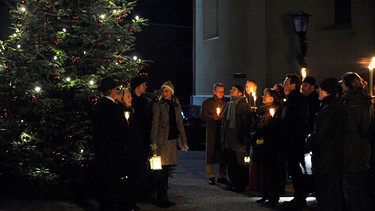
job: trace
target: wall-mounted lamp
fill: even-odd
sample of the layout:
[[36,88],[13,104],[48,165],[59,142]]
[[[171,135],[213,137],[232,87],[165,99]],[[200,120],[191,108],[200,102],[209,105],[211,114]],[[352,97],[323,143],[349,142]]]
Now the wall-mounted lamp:
[[308,14],[302,11],[301,11],[296,14],[292,15],[291,16],[293,20],[294,29],[297,34],[299,38],[300,48],[300,52],[298,52],[297,57],[296,57],[300,65],[300,66],[306,68],[307,66],[307,62],[306,64],[305,58],[307,51],[307,43],[306,34],[308,26],[309,19],[311,15]]

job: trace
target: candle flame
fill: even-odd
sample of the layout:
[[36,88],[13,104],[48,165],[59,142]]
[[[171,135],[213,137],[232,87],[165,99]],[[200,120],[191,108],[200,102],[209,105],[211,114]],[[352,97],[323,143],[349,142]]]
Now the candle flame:
[[301,68],[301,71],[302,79],[305,79],[307,75],[307,73],[306,68]]
[[275,109],[274,108],[271,108],[270,107],[269,112],[271,116],[272,117],[273,117],[275,113]]
[[375,69],[375,57],[373,57],[368,67],[368,69]]
[[124,112],[124,113],[126,120],[128,120],[130,116],[130,112],[128,111]]
[[221,110],[220,107],[217,107],[216,110],[217,115],[220,115]]

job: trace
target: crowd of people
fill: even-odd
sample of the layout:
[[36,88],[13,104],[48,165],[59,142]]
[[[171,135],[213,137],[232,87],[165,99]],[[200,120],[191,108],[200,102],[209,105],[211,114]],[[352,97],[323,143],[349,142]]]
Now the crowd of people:
[[[235,192],[256,191],[263,195],[256,203],[275,204],[279,202],[281,193],[285,192],[286,179],[292,179],[294,194],[293,200],[284,202],[282,206],[288,209],[297,209],[306,207],[306,198],[313,193],[316,197],[319,210],[373,210],[374,195],[369,191],[372,184],[369,175],[373,172],[371,150],[374,145],[374,110],[371,98],[366,92],[367,82],[355,72],[346,72],[340,80],[333,78],[323,79],[318,87],[315,78],[310,76],[302,79],[297,74],[287,74],[284,81],[264,90],[259,97],[255,80],[247,80],[245,86],[235,83],[230,90],[230,97],[225,97],[225,85],[218,82],[213,85],[213,96],[202,102],[200,118],[206,123],[206,173],[209,185],[220,183],[226,185],[226,190]],[[138,210],[136,202],[152,203],[158,207],[167,208],[176,205],[168,199],[168,179],[173,168],[178,165],[178,149],[185,151],[189,150],[181,113],[181,105],[174,93],[175,88],[171,81],[167,81],[161,85],[161,95],[156,102],[152,102],[144,96],[148,85],[144,78],[136,77],[131,80],[129,88],[120,88],[111,77],[101,79],[100,88],[103,96],[95,108],[94,131],[96,163],[96,175],[100,210]],[[161,156],[162,170],[152,170],[149,166],[149,158],[152,154]],[[312,166],[311,170],[306,159],[311,157]],[[215,163],[219,165],[216,173]]]
[[[368,84],[361,76],[354,72],[346,72],[340,80],[333,78],[323,79],[318,86],[314,77],[309,76],[303,79],[298,74],[287,74],[284,81],[264,90],[262,96],[257,96],[257,86],[255,80],[247,80],[245,86],[238,84],[232,85],[229,102],[223,95],[224,85],[220,83],[214,84],[213,96],[202,103],[201,112],[201,118],[206,124],[206,165],[208,184],[215,184],[216,177],[212,167],[219,162],[218,183],[227,184],[226,190],[241,192],[247,189],[261,193],[262,197],[255,202],[273,205],[279,202],[281,193],[285,192],[285,180],[291,178],[294,192],[293,200],[283,202],[282,207],[288,209],[301,209],[306,207],[306,199],[310,194],[316,197],[319,210],[373,210],[374,195],[370,188],[375,186],[371,178],[375,173],[372,164],[374,156],[370,153],[375,144],[370,142],[374,139],[374,109],[371,97],[367,94]],[[251,158],[251,163],[243,162],[249,154]]]

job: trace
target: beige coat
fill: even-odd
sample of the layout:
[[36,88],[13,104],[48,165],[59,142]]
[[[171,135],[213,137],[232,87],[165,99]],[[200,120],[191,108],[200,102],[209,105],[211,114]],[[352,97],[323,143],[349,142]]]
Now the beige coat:
[[160,155],[162,160],[162,165],[178,165],[177,147],[177,143],[180,148],[187,145],[187,140],[184,128],[183,121],[181,113],[181,105],[179,104],[175,107],[176,119],[177,123],[177,127],[180,133],[178,140],[168,140],[169,128],[169,105],[162,99],[153,105],[152,110],[153,114],[151,132],[150,136],[150,140],[152,144],[156,144],[157,150],[156,148],[157,155]]

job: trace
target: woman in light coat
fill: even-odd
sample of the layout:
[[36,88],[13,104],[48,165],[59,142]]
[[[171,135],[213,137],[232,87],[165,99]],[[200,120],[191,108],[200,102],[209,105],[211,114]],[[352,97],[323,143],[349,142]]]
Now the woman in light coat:
[[170,80],[161,85],[162,96],[159,102],[155,103],[152,108],[153,114],[151,132],[150,137],[152,150],[161,156],[162,170],[155,170],[154,173],[157,192],[156,206],[166,208],[175,205],[175,203],[169,201],[168,197],[167,197],[168,181],[170,167],[178,165],[177,144],[183,152],[188,150],[187,140],[184,128],[181,110],[181,106],[178,100],[174,95],[174,87]]

